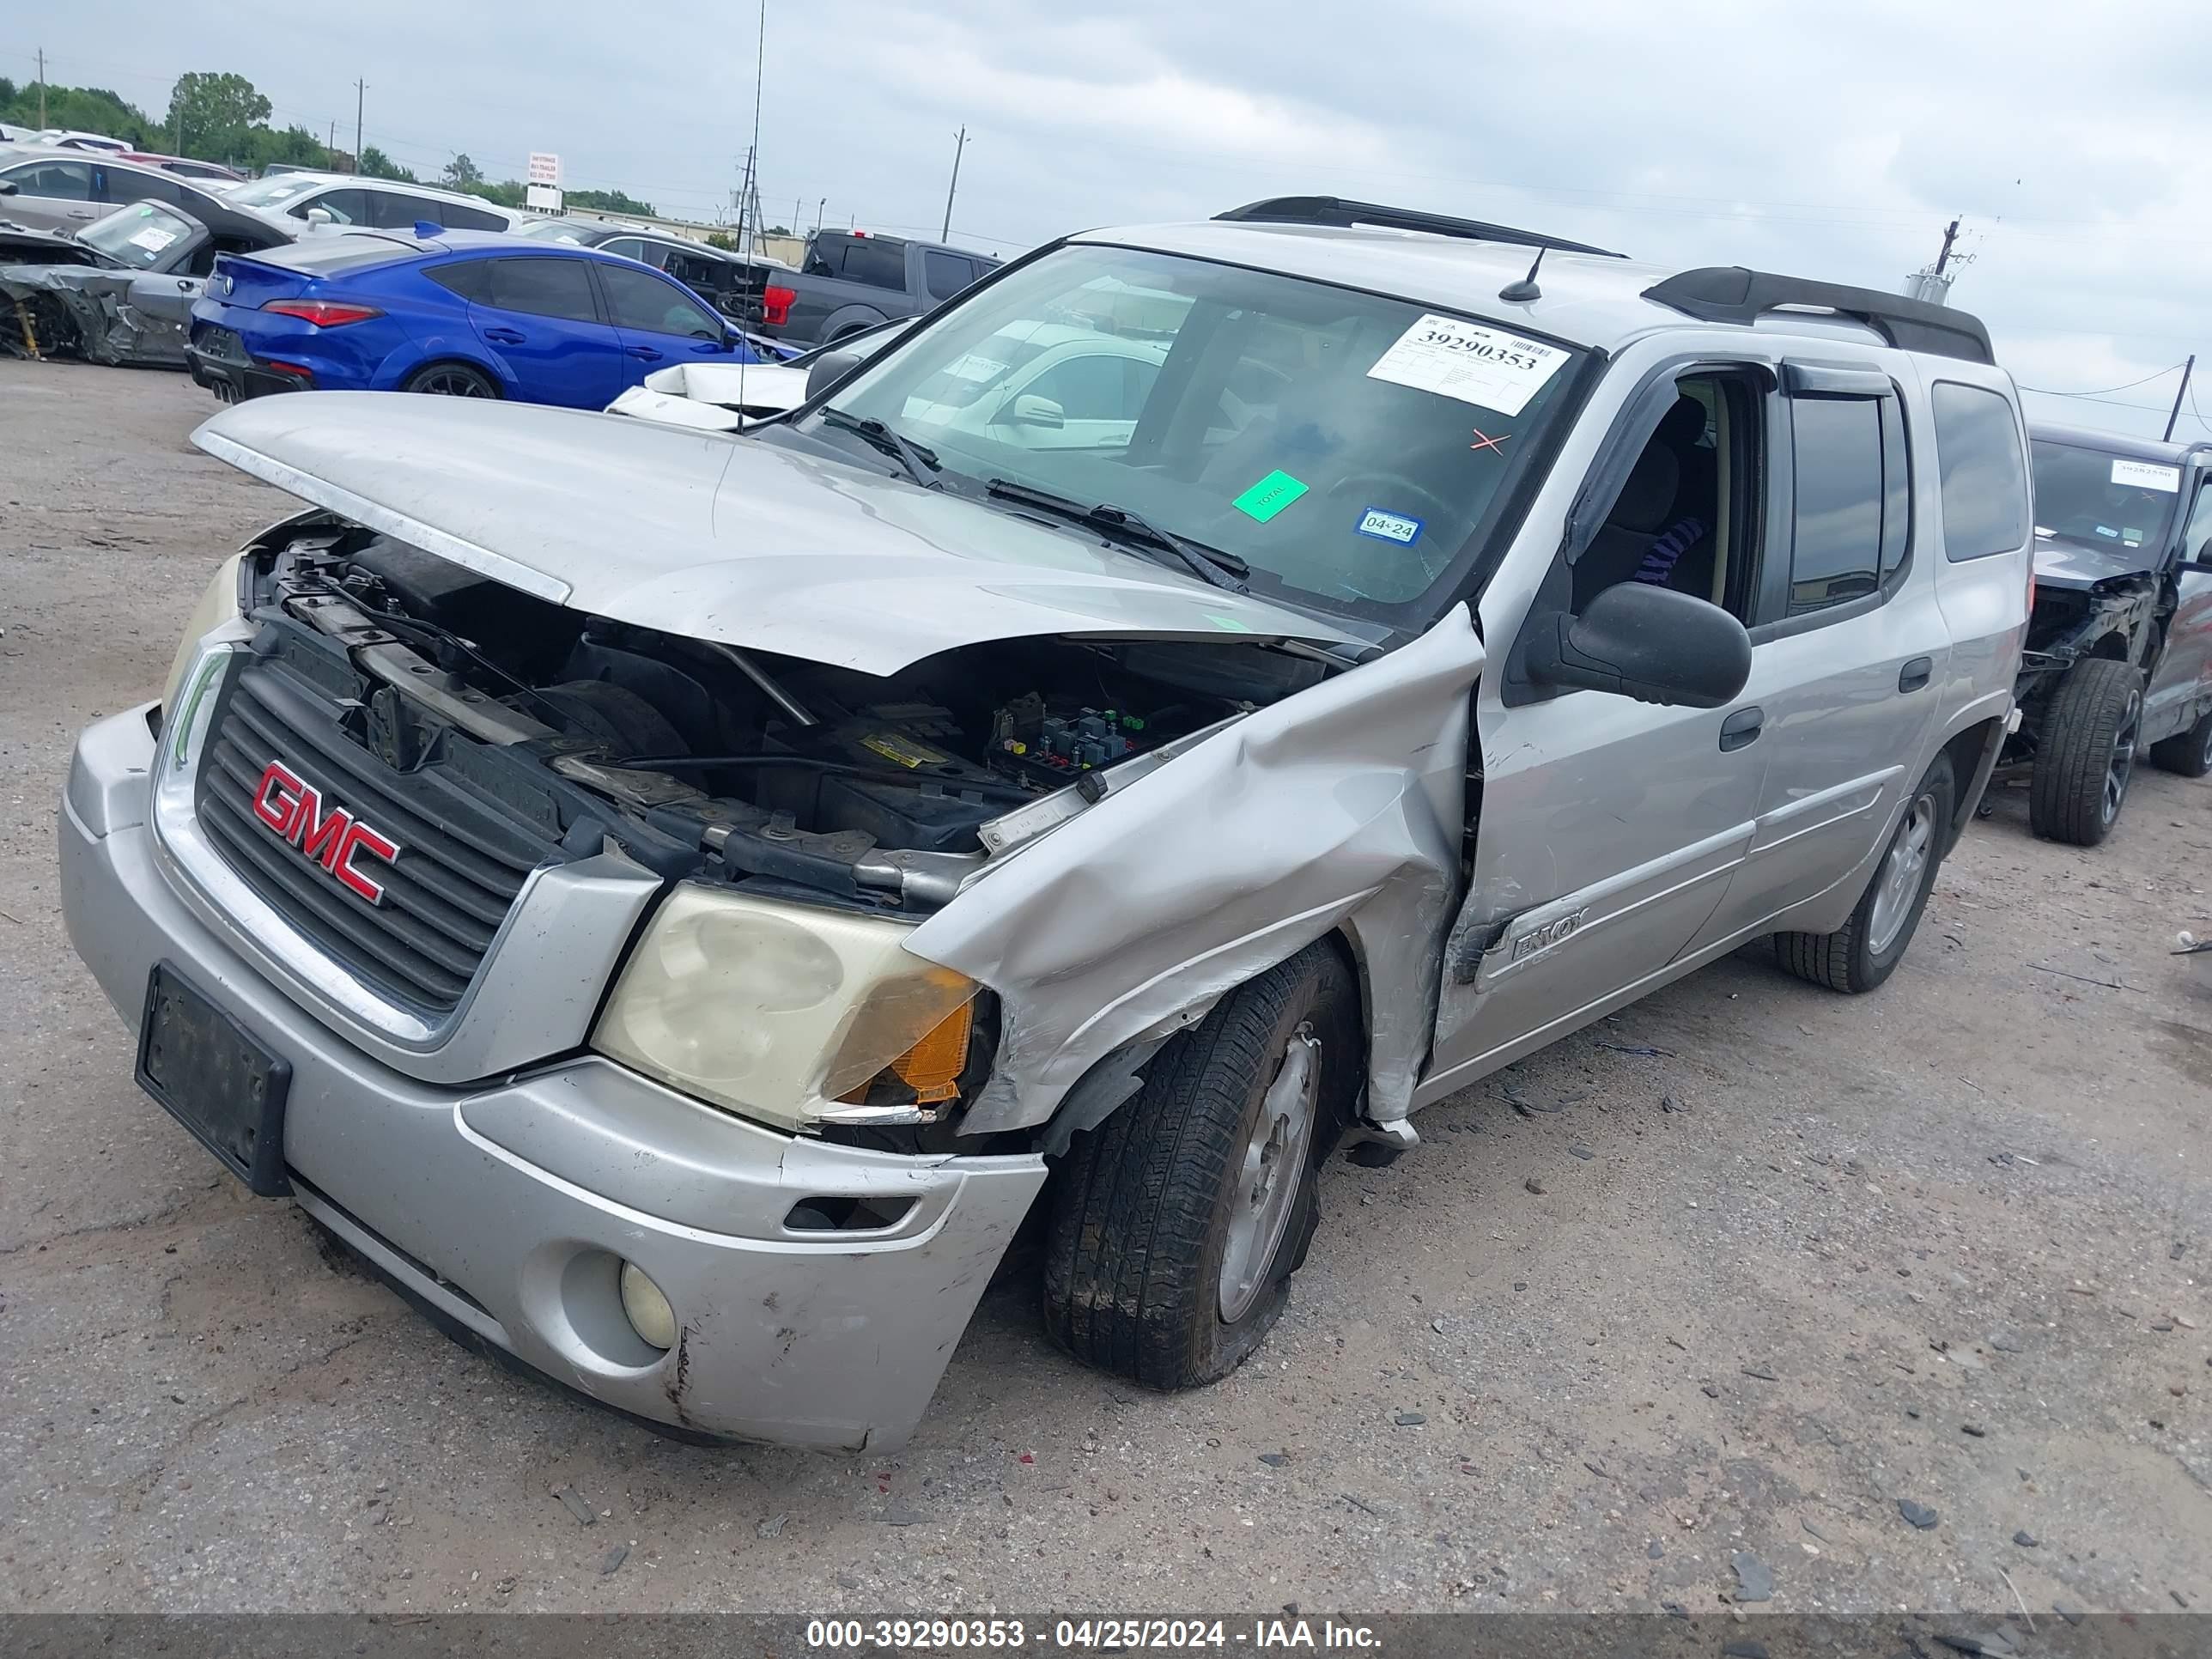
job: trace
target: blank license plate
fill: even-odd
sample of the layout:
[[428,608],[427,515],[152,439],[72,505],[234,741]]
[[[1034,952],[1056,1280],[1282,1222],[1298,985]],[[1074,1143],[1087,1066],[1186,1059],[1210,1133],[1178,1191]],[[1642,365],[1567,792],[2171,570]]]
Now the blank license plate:
[[154,967],[149,977],[136,1071],[138,1084],[259,1196],[284,1196],[291,1190],[283,1168],[283,1116],[291,1075],[290,1063],[272,1054],[228,1013],[213,1003],[165,962]]

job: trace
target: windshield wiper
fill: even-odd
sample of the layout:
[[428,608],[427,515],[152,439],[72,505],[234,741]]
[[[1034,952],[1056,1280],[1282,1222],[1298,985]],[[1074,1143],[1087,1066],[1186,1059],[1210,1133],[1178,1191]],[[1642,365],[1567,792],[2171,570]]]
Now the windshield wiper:
[[931,476],[942,471],[942,463],[933,452],[905,438],[878,418],[859,416],[842,410],[826,406],[817,412],[823,423],[852,433],[879,451],[898,460],[912,479],[927,489],[939,487],[940,481]]
[[1250,565],[1238,556],[1158,528],[1132,511],[1108,502],[1088,506],[1075,499],[999,477],[988,481],[986,494],[1016,501],[1111,532],[1119,531],[1124,541],[1134,540],[1140,548],[1146,544],[1165,552],[1208,585],[1244,593]]

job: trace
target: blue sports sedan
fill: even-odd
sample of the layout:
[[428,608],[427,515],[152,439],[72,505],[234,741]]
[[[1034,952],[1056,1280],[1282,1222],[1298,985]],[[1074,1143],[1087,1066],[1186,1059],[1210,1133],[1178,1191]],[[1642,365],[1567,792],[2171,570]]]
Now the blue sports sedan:
[[641,263],[579,246],[422,226],[413,234],[387,230],[313,234],[273,251],[218,257],[204,296],[194,305],[186,353],[194,380],[226,402],[299,389],[392,390],[521,400],[598,410],[653,370],[689,362],[765,362],[712,306],[667,276]]

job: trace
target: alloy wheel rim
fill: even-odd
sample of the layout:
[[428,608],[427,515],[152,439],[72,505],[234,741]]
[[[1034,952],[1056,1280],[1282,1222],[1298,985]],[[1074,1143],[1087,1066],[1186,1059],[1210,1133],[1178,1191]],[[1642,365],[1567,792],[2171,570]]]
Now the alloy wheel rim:
[[439,372],[428,376],[422,382],[419,390],[427,394],[479,398],[487,395],[483,386],[474,377],[450,372]]
[[2101,814],[2107,825],[2118,816],[2131,775],[2140,723],[2141,694],[2130,692],[2124,714],[2116,731],[2104,784]]
[[1914,904],[1932,850],[1935,830],[1934,798],[1923,793],[1914,799],[1886,855],[1869,925],[1869,946],[1875,956],[1885,952],[1894,942]]
[[1236,1169],[1228,1238],[1218,1283],[1218,1313],[1223,1323],[1233,1324],[1250,1310],[1265,1285],[1267,1272],[1288,1225],[1312,1140],[1319,1090],[1321,1045],[1302,1023],[1285,1043],[1275,1076],[1264,1094]]

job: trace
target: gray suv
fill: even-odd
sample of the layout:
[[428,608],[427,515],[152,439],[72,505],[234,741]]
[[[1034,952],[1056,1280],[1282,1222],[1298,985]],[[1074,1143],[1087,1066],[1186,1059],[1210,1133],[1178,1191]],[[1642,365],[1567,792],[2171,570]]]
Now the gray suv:
[[1202,222],[1091,233],[1051,244],[975,288],[783,417],[724,436],[526,405],[331,392],[228,409],[195,441],[304,502],[216,574],[159,700],[82,734],[61,817],[66,916],[73,942],[138,1037],[138,1082],[257,1194],[288,1197],[468,1340],[673,1434],[878,1449],[908,1435],[1015,1231],[1038,1209],[1044,1327],[1070,1352],[1135,1382],[1176,1389],[1223,1376],[1264,1340],[1316,1228],[1316,1165],[1346,1135],[1410,1148],[1419,1108],[1753,939],[1819,984],[1864,992],[1893,971],[2009,726],[2029,590],[2029,488],[2016,396],[1972,318],[1872,293],[1732,268],[1668,272],[1514,229],[1324,198],[1291,198]]

